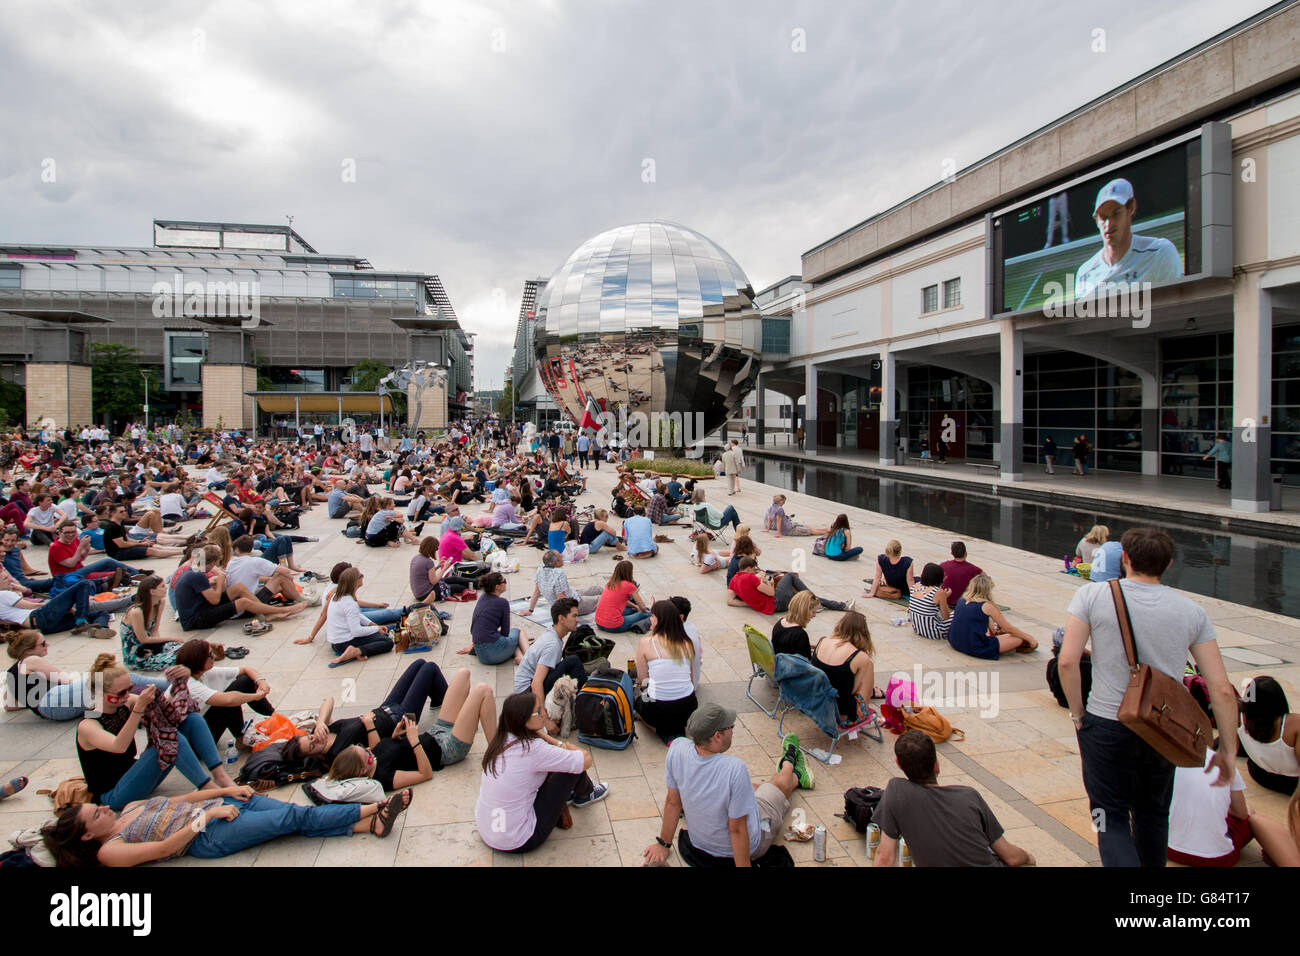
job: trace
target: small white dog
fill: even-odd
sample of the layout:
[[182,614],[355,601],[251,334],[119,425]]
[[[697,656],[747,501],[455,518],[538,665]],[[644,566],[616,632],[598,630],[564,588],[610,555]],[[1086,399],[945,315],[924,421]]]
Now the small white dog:
[[558,679],[545,699],[545,706],[548,717],[559,725],[559,738],[564,739],[570,735],[574,722],[574,703],[578,687],[574,677],[565,676]]

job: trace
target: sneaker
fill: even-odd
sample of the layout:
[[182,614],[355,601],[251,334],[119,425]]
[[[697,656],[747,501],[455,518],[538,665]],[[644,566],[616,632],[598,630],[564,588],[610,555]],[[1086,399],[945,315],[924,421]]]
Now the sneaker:
[[844,609],[845,613],[854,611],[856,607],[856,599],[851,598],[845,603],[845,607]]
[[442,620],[451,620],[454,616],[453,612],[439,610],[437,613],[438,617]]
[[584,807],[593,804],[602,800],[609,794],[611,788],[609,784],[601,784],[596,786],[590,794],[583,798],[571,797],[566,804],[576,807]]
[[317,542],[320,540],[318,536],[304,536],[306,542],[313,542],[311,543]]
[[784,749],[782,758],[778,763],[778,770],[782,763],[790,762],[801,789],[814,790],[814,779],[812,771],[806,764],[805,757],[799,746],[799,740],[796,734],[790,733],[783,739]]
[[113,639],[115,636],[114,632],[109,628],[103,627],[92,627],[86,632],[86,636],[94,639],[105,640]]

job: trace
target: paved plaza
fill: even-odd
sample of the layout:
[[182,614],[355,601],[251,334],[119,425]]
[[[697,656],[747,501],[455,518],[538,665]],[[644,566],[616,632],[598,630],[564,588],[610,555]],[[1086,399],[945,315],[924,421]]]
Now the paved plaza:
[[[1010,620],[1039,640],[1040,650],[990,663],[959,655],[944,642],[927,641],[889,623],[905,610],[884,600],[860,601],[876,647],[876,683],[883,687],[895,671],[913,675],[913,667],[974,675],[994,696],[970,707],[940,706],[966,740],[939,745],[940,783],[972,785],[982,793],[1014,843],[1032,852],[1042,866],[1098,865],[1072,722],[1045,686],[1044,673],[1054,628],[1064,624],[1070,597],[1083,581],[1060,572],[1060,562],[982,540],[967,539],[971,560],[990,574]],[[523,857],[494,852],[481,843],[473,823],[484,741],[480,733],[468,759],[416,788],[414,801],[387,841],[364,835],[332,840],[291,837],[214,862],[182,859],[161,865],[276,866],[467,866],[640,865],[642,850],[655,839],[665,794],[665,746],[652,734],[642,734],[626,752],[593,749],[594,777],[613,786],[607,801],[573,812],[574,828],[555,832],[541,849]],[[748,621],[768,633],[774,620],[727,604],[723,574],[699,575],[688,561],[691,545],[683,528],[670,530],[658,557],[637,562],[636,576],[646,600],[683,594],[693,602],[692,620],[705,639],[700,701],[718,701],[739,711],[732,752],[748,765],[755,782],[772,776],[780,750],[776,723],[745,698],[750,662],[741,628]],[[332,695],[338,716],[353,716],[378,704],[411,658],[396,653],[331,670],[323,634],[312,647],[291,643],[309,631],[318,613],[313,608],[259,638],[248,638],[235,625],[189,635],[251,646],[248,662],[271,681],[273,705],[285,713],[314,708]],[[810,555],[802,577],[820,595],[842,599],[859,595],[885,542],[897,537],[918,564],[946,559],[952,533],[788,491],[787,512],[809,525],[828,524],[840,510],[847,512],[864,558],[842,564]],[[80,774],[74,746],[75,722],[53,723],[21,711],[0,717],[0,780],[24,773],[33,779],[27,790],[0,804],[0,835],[49,819],[49,802],[35,791]],[[1300,699],[1300,622],[1239,605],[1192,595],[1210,614],[1233,682],[1265,672],[1279,679],[1293,700]],[[900,773],[893,762],[893,736],[886,731],[883,745],[864,737],[837,745],[844,760],[831,768],[814,760],[816,790],[797,792],[792,806],[828,829],[827,864],[864,865],[863,840],[839,816],[846,787],[883,784]],[[371,549],[339,534],[342,525],[318,507],[304,517],[302,534],[320,535],[320,541],[295,547],[301,566],[325,572],[338,560],[354,561],[365,573],[364,598],[399,604],[411,601],[407,569],[415,548]],[[454,651],[469,642],[470,604],[446,604],[455,614],[450,633],[429,655],[449,674],[464,667],[495,687],[499,702],[513,687],[513,665],[487,666]],[[733,502],[745,522],[758,529],[774,488],[745,481],[741,495],[727,498],[722,482],[707,481],[709,500],[720,508]],[[63,634],[53,639],[50,660],[65,670],[85,670],[99,651],[120,650],[116,643]],[[791,548],[811,548],[811,538],[783,538],[755,530],[764,568],[791,568]],[[604,583],[614,563],[603,552],[567,570],[574,586]],[[516,547],[524,568],[510,578],[510,598],[528,597],[541,551]],[[609,465],[594,473],[580,505],[608,506],[615,471]],[[1245,779],[1251,807],[1281,822],[1285,799]],[[614,667],[633,655],[636,635],[615,635]],[[825,744],[810,722],[796,715],[786,723],[810,743]],[[824,611],[808,626],[813,641],[830,631],[838,615]],[[810,842],[788,846],[799,865],[814,865]],[[174,772],[160,792],[184,793],[186,781]],[[277,798],[307,802],[297,786],[272,792]],[[1261,864],[1257,843],[1243,851],[1243,865]],[[774,702],[775,690],[755,681],[755,696]],[[175,569],[171,559],[141,563],[161,572]],[[28,561],[43,567],[45,548],[32,547]],[[167,619],[162,634],[182,637],[178,622]],[[430,728],[438,713],[425,711],[421,727]],[[531,637],[540,626],[516,619]]]

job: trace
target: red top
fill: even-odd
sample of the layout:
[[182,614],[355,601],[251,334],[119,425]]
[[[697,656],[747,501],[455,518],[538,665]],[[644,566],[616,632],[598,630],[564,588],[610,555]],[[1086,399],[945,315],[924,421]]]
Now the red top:
[[69,567],[59,563],[72,557],[77,549],[79,541],[75,539],[70,544],[58,539],[49,544],[48,558],[51,575],[56,576],[72,572],[82,567],[84,562],[78,562],[75,566]]
[[595,611],[595,621],[598,626],[612,629],[621,627],[623,623],[623,610],[628,604],[630,597],[637,589],[635,583],[625,581],[620,583],[614,588],[605,588],[602,592]]
[[950,607],[960,598],[972,579],[982,573],[982,569],[967,560],[950,560],[942,563],[941,567],[944,573],[943,585],[949,589],[950,593],[948,600]]
[[733,576],[728,588],[744,600],[750,607],[759,612],[768,615],[775,613],[775,597],[759,591],[760,581],[757,575],[750,572],[739,572]]

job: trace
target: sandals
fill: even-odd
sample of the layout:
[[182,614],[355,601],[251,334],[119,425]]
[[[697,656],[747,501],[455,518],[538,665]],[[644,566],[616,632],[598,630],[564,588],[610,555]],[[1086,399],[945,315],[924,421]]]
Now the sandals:
[[250,652],[247,647],[239,646],[234,647],[225,648],[225,658],[232,660],[237,660],[245,658]]
[[[267,633],[273,629],[273,625],[265,621],[255,620],[245,624],[243,629],[245,634],[251,636],[258,636]],[[229,656],[229,648],[227,652]]]
[[378,811],[371,819],[370,832],[381,838],[385,838],[391,833],[397,817],[409,806],[413,799],[413,790],[409,788],[403,790],[381,803]]

